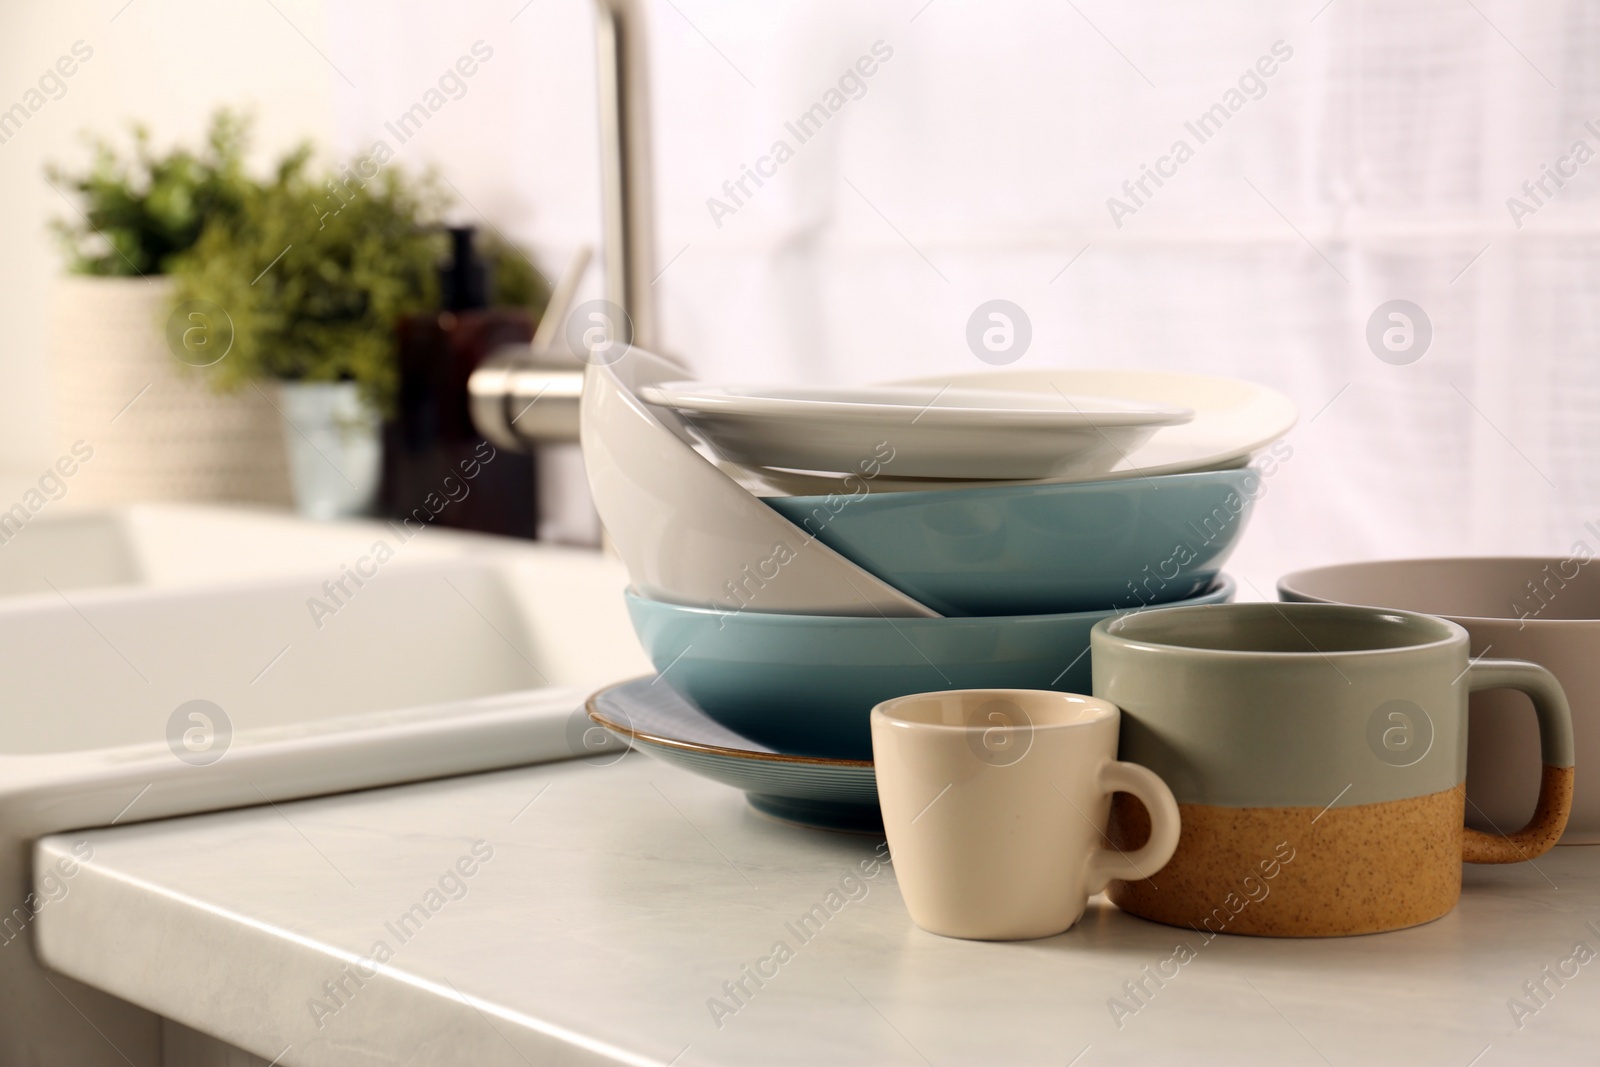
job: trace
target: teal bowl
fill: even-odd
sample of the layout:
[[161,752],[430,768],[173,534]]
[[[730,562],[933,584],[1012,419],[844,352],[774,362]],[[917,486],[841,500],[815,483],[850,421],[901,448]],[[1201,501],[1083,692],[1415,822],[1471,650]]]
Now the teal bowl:
[[[876,704],[899,695],[957,688],[1012,688],[1091,693],[1089,634],[1098,621],[1125,612],[1113,610],[999,617],[907,618],[817,616],[714,610],[645,599],[628,591],[627,604],[633,626],[662,679],[723,726],[779,753],[837,759],[872,760],[868,713]],[[1228,602],[1235,591],[1231,580],[1221,575],[1211,589],[1180,602],[1185,605]]]
[[764,498],[764,503],[858,565],[945,616],[992,616],[1073,612],[1177,602],[1211,588],[1236,544],[1263,489],[1261,472],[1248,467],[1231,470],[1131,478],[1090,483],[1015,485],[874,494],[867,479],[854,495]]

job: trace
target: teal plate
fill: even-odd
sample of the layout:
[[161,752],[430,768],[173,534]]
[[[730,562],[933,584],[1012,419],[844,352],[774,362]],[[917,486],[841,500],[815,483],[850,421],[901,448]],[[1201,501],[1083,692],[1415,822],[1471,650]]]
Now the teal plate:
[[653,678],[641,678],[604,688],[588,700],[588,717],[631,746],[708,779],[742,790],[755,810],[785,821],[823,829],[868,832],[882,830],[872,762],[782,754],[749,740],[712,720],[668,685]]

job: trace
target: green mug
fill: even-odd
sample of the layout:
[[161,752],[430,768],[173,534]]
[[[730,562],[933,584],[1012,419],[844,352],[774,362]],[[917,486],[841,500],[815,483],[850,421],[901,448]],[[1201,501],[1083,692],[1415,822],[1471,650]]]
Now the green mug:
[[[1153,609],[1102,621],[1091,633],[1093,694],[1118,706],[1124,713],[1118,759],[1149,767],[1165,780],[1180,805],[1182,831],[1176,852],[1156,880],[1113,883],[1107,893],[1120,908],[1152,920],[1206,931],[1276,936],[1331,936],[1397,929],[1433,920],[1451,911],[1460,896],[1461,862],[1508,863],[1537,858],[1560,838],[1571,806],[1574,746],[1568,701],[1552,673],[1534,664],[1515,660],[1469,660],[1467,631],[1452,622],[1421,614],[1351,606],[1259,603]],[[1464,826],[1468,694],[1498,687],[1519,690],[1531,697],[1538,717],[1544,767],[1536,813],[1527,826],[1511,834],[1481,832]],[[1118,848],[1135,849],[1149,830],[1143,807],[1122,794],[1113,803],[1108,832]]]

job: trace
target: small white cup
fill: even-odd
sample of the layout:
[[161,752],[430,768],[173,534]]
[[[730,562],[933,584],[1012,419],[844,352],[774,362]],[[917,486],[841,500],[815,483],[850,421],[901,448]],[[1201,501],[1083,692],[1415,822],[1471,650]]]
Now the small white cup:
[[[1140,880],[1156,873],[1171,857],[1179,839],[1180,815],[1166,783],[1145,767],[1116,761],[1120,716],[1117,706],[1089,696],[1034,690],[957,690],[904,696],[876,705],[870,716],[877,790],[896,877],[913,921],[927,931],[950,937],[986,940],[1018,940],[1051,936],[1069,929],[1083,914],[1089,897],[1115,879]],[[1150,812],[1151,832],[1147,845],[1129,854],[1113,849],[1105,833],[1112,794],[1121,790],[1137,797]]]

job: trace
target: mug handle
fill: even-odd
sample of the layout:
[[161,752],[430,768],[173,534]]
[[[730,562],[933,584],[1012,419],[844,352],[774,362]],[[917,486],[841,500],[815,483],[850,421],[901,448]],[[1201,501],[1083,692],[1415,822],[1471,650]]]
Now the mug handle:
[[1103,793],[1127,792],[1137,798],[1149,812],[1150,832],[1147,843],[1129,854],[1108,845],[1092,853],[1086,882],[1089,895],[1103,891],[1111,880],[1142,881],[1159,871],[1171,858],[1178,844],[1181,824],[1179,809],[1171,790],[1158,775],[1144,766],[1120,761],[1109,761],[1101,768],[1097,784]]
[[1569,703],[1559,682],[1549,670],[1532,662],[1517,660],[1479,660],[1473,661],[1468,668],[1468,692],[1504,688],[1526,693],[1534,705],[1541,743],[1542,774],[1537,804],[1531,820],[1521,829],[1511,834],[1487,833],[1469,828],[1464,828],[1463,861],[1484,864],[1515,863],[1539,857],[1555,845],[1567,825],[1573,794],[1575,752]]

